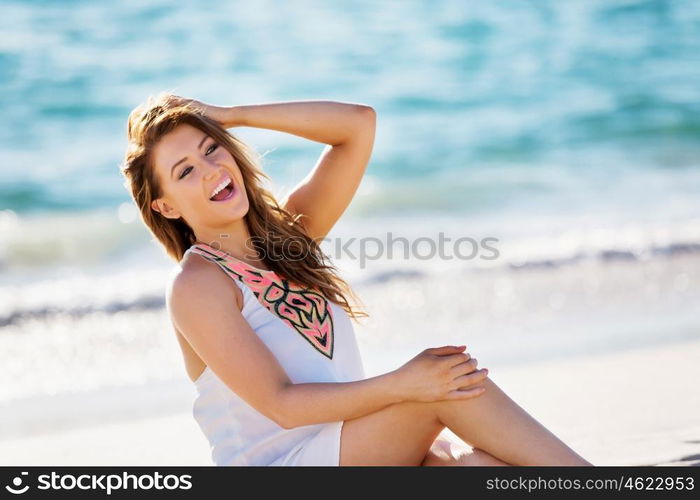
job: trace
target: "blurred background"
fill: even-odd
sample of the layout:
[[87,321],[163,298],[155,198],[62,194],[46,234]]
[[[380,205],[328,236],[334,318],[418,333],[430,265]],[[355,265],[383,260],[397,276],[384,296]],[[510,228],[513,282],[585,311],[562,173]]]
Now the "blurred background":
[[[374,245],[348,245],[354,255],[338,254],[332,241],[324,248],[358,292],[370,317],[355,327],[368,376],[392,370],[426,347],[462,342],[513,398],[590,460],[607,464],[697,463],[700,450],[700,367],[700,285],[700,3],[689,1],[608,0],[336,2],[305,1],[207,2],[128,1],[109,4],[76,0],[60,2],[4,0],[0,22],[0,231],[0,462],[4,464],[210,464],[208,445],[190,414],[194,393],[164,307],[164,289],[175,266],[142,223],[118,172],[126,146],[126,119],[131,109],[162,89],[217,105],[324,99],[369,104],[378,112],[375,148],[359,193],[328,238],[345,243],[351,238],[434,238],[495,238],[498,258],[449,259],[419,251],[405,259],[399,245],[391,258]],[[230,130],[254,146],[279,198],[311,170],[324,146],[286,133],[244,127]]]

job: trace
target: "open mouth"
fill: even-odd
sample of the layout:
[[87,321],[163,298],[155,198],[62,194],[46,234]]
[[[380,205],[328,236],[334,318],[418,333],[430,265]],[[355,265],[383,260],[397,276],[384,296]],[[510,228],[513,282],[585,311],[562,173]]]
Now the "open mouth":
[[221,201],[225,201],[233,197],[235,189],[232,180],[228,178],[228,181],[225,185],[223,182],[215,189],[214,194],[209,200],[219,202]]

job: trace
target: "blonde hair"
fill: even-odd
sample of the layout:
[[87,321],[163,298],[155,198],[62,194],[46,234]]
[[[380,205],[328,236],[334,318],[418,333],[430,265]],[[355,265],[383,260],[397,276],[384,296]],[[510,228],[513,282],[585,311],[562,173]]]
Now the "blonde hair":
[[[162,92],[138,106],[129,114],[127,127],[128,147],[120,169],[126,180],[124,185],[130,193],[147,228],[164,247],[167,254],[178,262],[183,258],[185,252],[196,240],[193,230],[183,218],[173,219],[164,216],[151,208],[152,201],[163,195],[153,163],[153,148],[163,136],[182,124],[188,124],[206,133],[232,154],[241,172],[250,207],[244,219],[250,234],[253,247],[260,252],[267,267],[295,283],[319,291],[323,296],[339,305],[355,320],[369,315],[348,301],[346,295],[352,297],[356,303],[360,301],[348,283],[339,276],[336,267],[328,263],[320,247],[303,229],[299,223],[302,214],[293,215],[280,206],[273,194],[262,186],[263,179],[271,180],[258,165],[258,157],[252,148],[229,132],[199,109],[186,103],[182,105],[173,94]],[[270,259],[269,255],[294,255],[295,259]]]

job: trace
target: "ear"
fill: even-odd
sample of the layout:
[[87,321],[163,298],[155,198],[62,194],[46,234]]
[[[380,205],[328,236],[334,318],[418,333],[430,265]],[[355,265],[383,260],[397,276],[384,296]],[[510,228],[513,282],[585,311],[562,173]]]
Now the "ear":
[[151,206],[152,209],[167,218],[176,219],[182,217],[178,210],[177,210],[161,199],[157,199],[152,201]]

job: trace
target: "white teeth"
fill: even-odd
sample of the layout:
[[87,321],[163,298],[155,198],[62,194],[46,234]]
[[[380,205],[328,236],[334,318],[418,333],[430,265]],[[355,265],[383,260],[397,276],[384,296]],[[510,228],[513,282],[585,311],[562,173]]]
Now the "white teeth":
[[226,187],[230,182],[230,179],[226,179],[219,184],[212,193],[210,197],[211,198],[213,197]]

